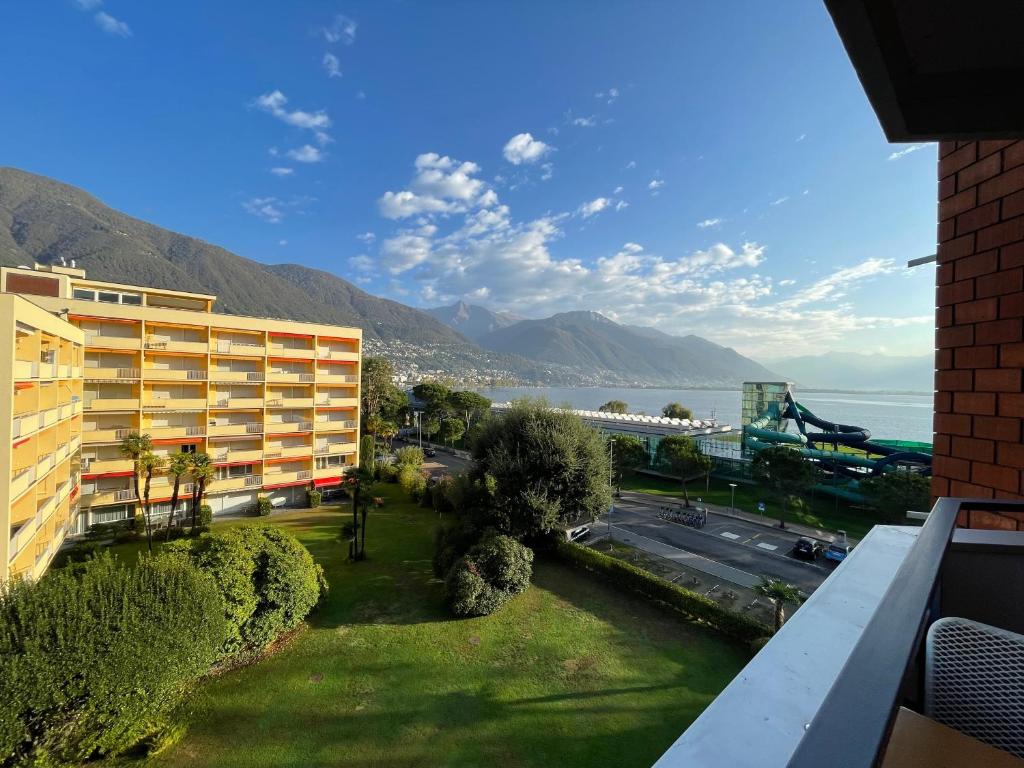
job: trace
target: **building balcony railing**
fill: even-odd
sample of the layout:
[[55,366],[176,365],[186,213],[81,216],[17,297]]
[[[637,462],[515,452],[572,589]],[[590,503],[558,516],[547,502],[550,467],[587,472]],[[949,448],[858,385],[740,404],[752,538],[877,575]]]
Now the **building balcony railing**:
[[261,475],[246,475],[244,476],[213,480],[208,487],[208,491],[215,494],[217,493],[248,489],[258,489],[262,484],[263,480]]
[[86,381],[95,380],[132,380],[141,378],[141,369],[132,367],[97,367],[95,368],[86,368],[84,377]]
[[325,445],[319,446],[315,449],[316,456],[325,455],[352,454],[356,452],[359,446],[354,442],[332,442]]
[[210,437],[229,436],[234,436],[250,434],[261,434],[263,430],[263,426],[261,422],[241,422],[241,423],[210,425],[208,428],[208,433]]
[[[924,749],[928,739],[909,745],[907,722],[928,732],[940,728],[935,721],[996,745],[987,724],[1011,732],[1013,715],[1004,698],[977,675],[984,669],[1022,690],[1019,668],[1024,629],[1024,502],[941,498],[921,526],[875,526],[848,557],[660,759],[655,768],[718,766],[881,766],[888,749],[893,753]],[[988,631],[974,634],[985,663],[971,667],[967,645],[947,647],[938,657],[924,640],[937,620],[949,617]],[[961,685],[946,688],[923,672],[939,659],[972,676]],[[998,657],[1010,645],[994,633],[1017,633],[1016,666],[1000,667]],[[944,762],[933,754],[913,753],[914,765],[934,765]],[[937,696],[946,697],[949,707],[935,708]],[[962,721],[955,712],[970,713]]]
[[135,429],[130,427],[119,427],[117,428],[105,428],[86,430],[83,431],[82,438],[86,443],[104,443],[119,442],[129,435]]
[[237,449],[225,448],[212,451],[211,455],[214,462],[218,463],[259,462],[265,457],[262,449]]
[[266,347],[262,344],[250,344],[233,341],[214,339],[210,345],[210,352],[214,354],[246,356],[256,356],[263,357],[266,353]]
[[83,458],[81,461],[81,472],[88,474],[99,474],[131,471],[133,467],[133,463],[130,459],[120,458],[109,458],[103,459]]
[[354,420],[343,420],[337,419],[333,420],[325,419],[318,419],[315,423],[315,431],[320,432],[343,431],[354,430],[358,428],[358,423]]
[[311,383],[315,381],[315,377],[313,373],[282,372],[271,371],[266,374],[266,381],[270,383]]
[[39,366],[38,362],[20,359],[15,359],[13,370],[14,378],[19,379],[33,379],[39,377]]
[[205,410],[209,404],[205,398],[148,398],[143,402],[143,407],[147,409],[196,410]]
[[160,336],[148,336],[144,343],[144,348],[148,350],[205,354],[208,350],[208,345],[206,341],[182,341],[172,340],[166,337]]
[[282,407],[289,408],[312,408],[314,404],[313,397],[278,397],[268,396],[266,403],[267,408],[278,408]]
[[206,435],[208,428],[204,425],[179,425],[177,426],[144,427],[142,431],[149,434],[152,438],[158,439],[193,437],[201,437]]
[[353,374],[344,374],[325,372],[320,372],[316,379],[319,384],[358,384],[358,377]]
[[312,359],[315,355],[314,349],[308,348],[289,348],[271,344],[267,350],[268,356],[275,357],[282,357],[298,359]]
[[207,371],[200,369],[173,369],[145,368],[143,371],[145,379],[150,380],[183,381],[202,381],[207,379]]
[[286,447],[282,446],[268,445],[264,451],[264,459],[283,458],[295,458],[308,457],[313,454],[313,447],[308,445]]
[[265,407],[263,398],[255,397],[232,397],[216,396],[209,399],[209,408],[234,409],[259,408]]
[[87,348],[121,349],[130,350],[141,350],[142,342],[140,338],[134,337],[105,336],[100,334],[86,333],[85,342]]
[[84,501],[90,506],[103,506],[113,504],[122,504],[136,501],[136,497],[134,488],[122,488],[118,489],[101,489],[90,492],[83,491]]
[[85,399],[85,404],[86,408],[91,411],[111,411],[138,410],[140,406],[140,398],[107,398],[97,397]]
[[307,432],[313,430],[313,423],[310,421],[296,421],[294,422],[267,422],[265,425],[265,430],[267,434],[277,434],[297,432]]
[[312,478],[312,470],[301,470],[297,471],[265,472],[262,479],[264,485],[276,485],[304,481]]
[[313,477],[318,480],[324,478],[340,476],[344,475],[350,465],[333,466],[313,470]]
[[261,371],[227,371],[214,369],[209,372],[209,380],[215,382],[243,382],[256,383],[265,381],[265,373]]
[[323,360],[333,360],[353,362],[358,362],[359,358],[359,353],[354,351],[332,349],[327,349],[321,348],[317,353],[316,358]]

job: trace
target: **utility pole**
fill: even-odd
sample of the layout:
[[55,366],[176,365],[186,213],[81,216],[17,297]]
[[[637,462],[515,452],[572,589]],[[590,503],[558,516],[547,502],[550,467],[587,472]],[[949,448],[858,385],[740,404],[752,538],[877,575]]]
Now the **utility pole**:
[[611,497],[610,506],[608,512],[607,528],[610,551],[612,544],[611,517],[614,508],[614,438],[609,438],[609,480]]

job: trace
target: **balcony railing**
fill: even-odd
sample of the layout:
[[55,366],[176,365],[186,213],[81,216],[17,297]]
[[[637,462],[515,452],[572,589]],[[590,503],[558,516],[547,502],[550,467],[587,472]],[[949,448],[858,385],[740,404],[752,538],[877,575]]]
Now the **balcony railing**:
[[[922,527],[876,526],[656,764],[657,768],[717,766],[877,766],[901,731],[892,729],[903,707],[919,713],[925,706],[925,634],[937,619],[955,617],[1024,634],[1024,582],[1019,577],[1024,556],[1024,533],[1013,529],[1024,522],[1024,502],[942,499],[938,501]],[[959,694],[975,720],[1000,717],[1001,702],[980,684]],[[935,756],[918,755],[918,765],[936,765]],[[1011,530],[972,529],[995,522]]]

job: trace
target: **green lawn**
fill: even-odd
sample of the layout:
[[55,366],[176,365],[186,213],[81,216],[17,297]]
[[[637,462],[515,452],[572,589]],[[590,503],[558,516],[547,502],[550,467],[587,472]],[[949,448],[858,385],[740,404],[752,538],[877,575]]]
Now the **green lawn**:
[[332,588],[326,603],[310,620],[312,626],[274,657],[203,683],[180,716],[189,726],[184,739],[149,762],[157,766],[304,766],[412,767],[435,766],[650,766],[750,658],[745,648],[556,563],[538,562],[532,587],[492,617],[454,621],[444,610],[441,584],[431,576],[430,560],[436,516],[399,499],[397,486],[385,486],[386,507],[372,513],[368,528],[368,561],[351,565],[344,559],[338,533],[343,516],[336,508],[290,512],[270,520],[296,534],[324,566]]
[[[879,521],[871,510],[852,507],[841,498],[837,504],[834,497],[816,493],[813,500],[809,494],[804,499],[813,506],[806,512],[796,513],[789,511],[786,518],[788,522],[798,522],[832,531],[845,530],[849,536],[860,539]],[[622,489],[670,497],[682,497],[679,482],[645,475],[637,475],[623,480]],[[758,501],[765,501],[767,505],[766,516],[778,521],[778,506],[764,490],[753,484],[737,484],[735,491],[735,506],[745,512],[756,513]],[[704,480],[692,482],[688,485],[688,492],[693,502],[699,497],[712,504],[726,507],[730,506],[730,489],[727,481],[712,478],[709,491],[705,490]]]

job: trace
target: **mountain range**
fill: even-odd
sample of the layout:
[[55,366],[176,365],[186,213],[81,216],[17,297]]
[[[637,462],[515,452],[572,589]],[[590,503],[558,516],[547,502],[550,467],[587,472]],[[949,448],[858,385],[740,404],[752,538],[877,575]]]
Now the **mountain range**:
[[898,391],[932,392],[934,385],[934,359],[932,355],[910,356],[869,355],[853,353],[831,352],[816,356],[804,356],[774,360],[767,363],[773,370],[778,371],[801,386],[825,389],[873,391],[885,390]]
[[369,294],[334,274],[296,264],[265,265],[201,240],[155,226],[112,209],[83,190],[46,177],[11,168],[0,168],[0,265],[13,266],[74,260],[92,279],[217,294],[216,311],[362,327],[369,351],[386,353],[408,367],[410,379],[425,371],[467,377],[475,371],[477,384],[503,377],[524,383],[687,386],[733,386],[746,379],[776,379],[780,378],[749,358],[696,336],[675,337],[649,328],[621,325],[595,312],[570,312],[535,321],[462,303],[425,311]]

